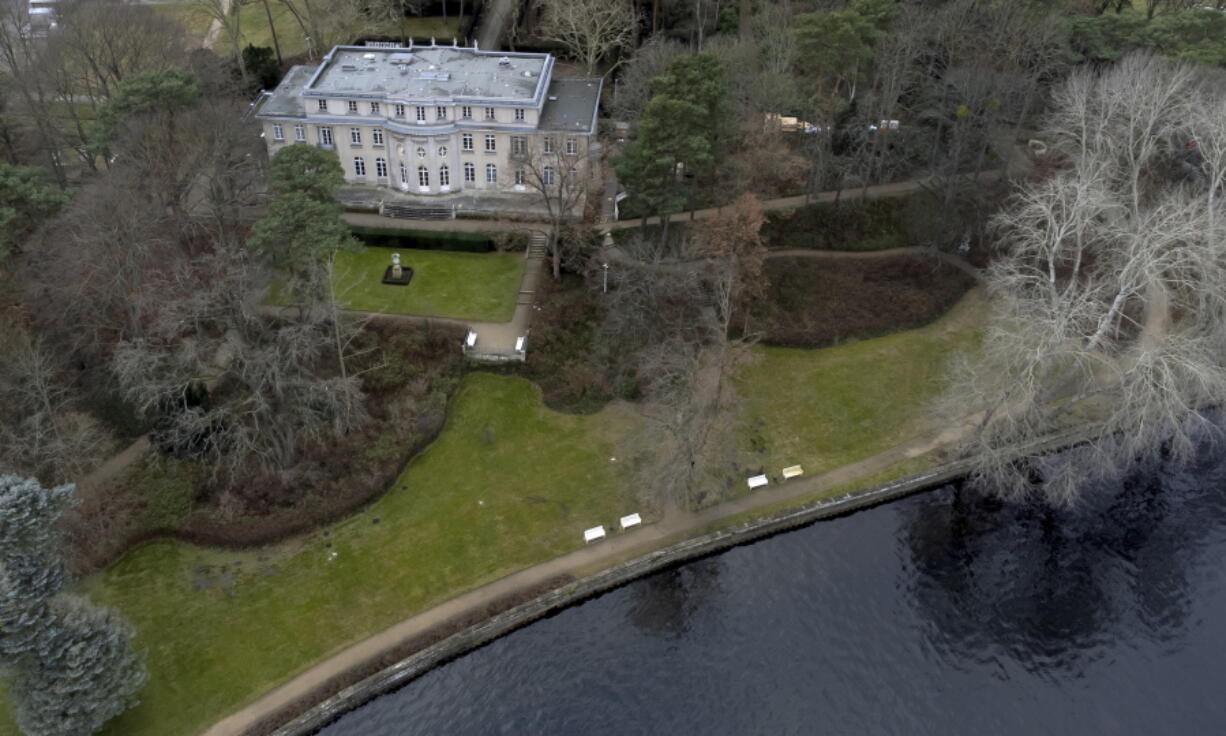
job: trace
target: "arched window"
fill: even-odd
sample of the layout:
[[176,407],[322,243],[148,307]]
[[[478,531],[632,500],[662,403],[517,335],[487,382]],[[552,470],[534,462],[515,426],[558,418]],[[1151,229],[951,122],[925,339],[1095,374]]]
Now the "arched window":
[[542,181],[545,186],[553,186],[555,179],[555,172],[553,167],[547,166],[543,168],[542,175]]
[[424,166],[419,166],[418,171],[418,182],[420,187],[429,187],[429,174],[428,169]]
[[409,181],[409,170],[405,168],[404,164],[400,164],[400,183],[408,185]]
[[497,181],[497,169],[496,165],[491,163],[486,165],[485,170],[485,179],[487,184],[495,184]]
[[464,177],[464,181],[470,183],[475,182],[475,165],[469,162],[463,164]]
[[439,178],[440,186],[449,186],[450,182],[448,165],[443,164],[439,170]]

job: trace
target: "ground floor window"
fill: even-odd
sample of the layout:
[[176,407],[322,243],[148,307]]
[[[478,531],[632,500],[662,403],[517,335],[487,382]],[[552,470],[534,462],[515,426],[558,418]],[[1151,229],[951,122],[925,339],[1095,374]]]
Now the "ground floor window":
[[424,166],[420,166],[418,169],[418,183],[421,188],[429,187],[429,174],[428,169]]
[[440,186],[449,186],[450,182],[449,173],[449,169],[447,165],[442,165],[439,170],[439,180]]
[[328,127],[320,127],[318,130],[319,142],[324,145],[333,145],[332,129]]
[[515,185],[523,185],[525,182],[525,172],[521,169],[517,169],[514,173],[514,181]]
[[294,129],[295,141],[300,142],[306,142],[305,130],[304,126],[299,124],[295,124]]
[[463,165],[464,175],[464,181],[470,183],[475,182],[475,166],[471,163],[466,163]]
[[485,168],[485,179],[487,184],[495,184],[497,181],[497,169],[495,164],[487,164]]
[[283,141],[284,137],[283,126],[280,124],[273,124],[273,136],[274,140],[279,141]]
[[549,166],[543,167],[542,176],[542,183],[546,186],[553,186],[555,179],[555,170]]
[[366,169],[364,161],[362,157],[354,157],[353,161],[355,174],[358,176],[365,176],[366,172]]
[[386,178],[388,174],[387,169],[387,163],[385,159],[380,157],[381,158],[376,158],[375,165],[376,163],[376,174],[378,178]]

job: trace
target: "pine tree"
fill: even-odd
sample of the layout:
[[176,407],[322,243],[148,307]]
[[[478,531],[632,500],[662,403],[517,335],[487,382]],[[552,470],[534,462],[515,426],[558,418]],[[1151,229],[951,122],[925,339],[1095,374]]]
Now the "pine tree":
[[46,489],[35,480],[0,475],[0,662],[10,679],[17,723],[27,736],[72,736],[95,733],[103,724],[135,703],[135,695],[147,677],[139,657],[131,646],[132,629],[113,611],[91,605],[85,598],[64,592],[68,577],[56,524],[60,515],[72,499],[72,485]]

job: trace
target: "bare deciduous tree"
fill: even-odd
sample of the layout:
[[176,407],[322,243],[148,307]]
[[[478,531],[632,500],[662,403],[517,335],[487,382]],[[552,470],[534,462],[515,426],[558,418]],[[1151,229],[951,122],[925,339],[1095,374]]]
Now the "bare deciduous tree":
[[592,174],[591,165],[593,160],[589,152],[576,149],[572,154],[559,147],[560,138],[554,137],[550,151],[532,146],[520,154],[512,153],[513,160],[518,158],[526,185],[537,194],[537,200],[544,205],[550,225],[549,250],[551,257],[553,278],[560,279],[562,260],[560,238],[565,222],[582,216]]
[[615,49],[631,46],[637,27],[637,17],[631,4],[625,0],[549,0],[545,5],[543,34],[548,38],[562,44],[574,58],[584,65],[589,75],[593,75],[599,62]]
[[[979,352],[957,364],[948,401],[957,416],[974,418],[965,446],[978,480],[1007,495],[1033,492],[1030,477],[1036,468],[1045,481],[1037,487],[1054,503],[1071,503],[1088,480],[1116,475],[1139,457],[1164,448],[1177,458],[1191,455],[1199,431],[1211,423],[1199,412],[1226,399],[1226,257],[1221,248],[1221,204],[1214,185],[1226,176],[1226,120],[1216,113],[1224,108],[1219,94],[1197,89],[1192,69],[1135,55],[1103,73],[1079,72],[1057,93],[1048,135],[1067,159],[1067,166],[1046,180],[1024,186],[995,221],[1006,250],[987,274],[994,307]],[[1085,422],[1100,424],[1105,438],[1064,456],[1028,462],[1014,459],[1054,431]],[[1187,141],[1206,141],[1206,154],[1190,154]]]

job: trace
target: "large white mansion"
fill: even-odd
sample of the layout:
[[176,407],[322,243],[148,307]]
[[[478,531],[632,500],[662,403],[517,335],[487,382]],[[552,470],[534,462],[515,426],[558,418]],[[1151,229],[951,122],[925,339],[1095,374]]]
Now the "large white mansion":
[[274,91],[263,96],[256,111],[271,156],[284,145],[306,143],[337,152],[348,182],[389,188],[412,195],[444,195],[464,191],[525,191],[529,156],[557,156],[557,167],[579,165],[595,133],[601,81],[593,78],[553,79],[554,58],[549,54],[482,51],[475,48],[430,45],[405,48],[337,46],[317,66],[294,66]]

